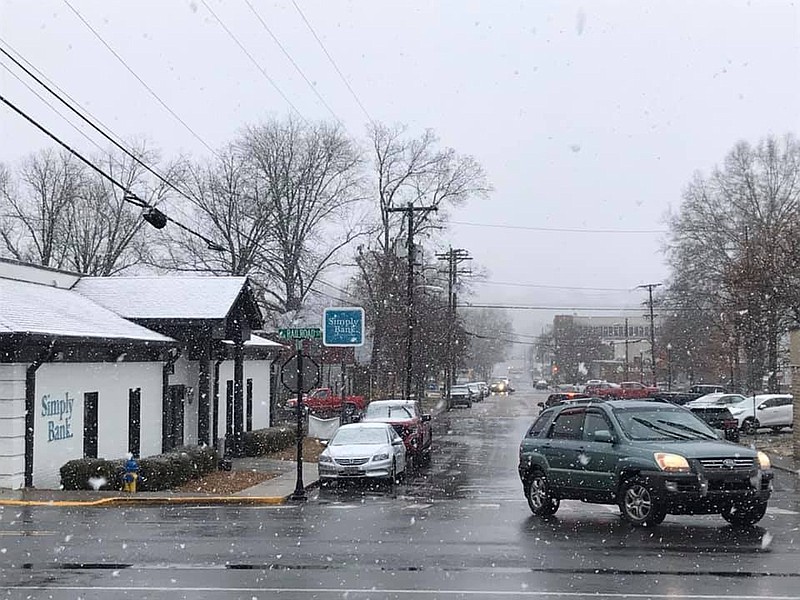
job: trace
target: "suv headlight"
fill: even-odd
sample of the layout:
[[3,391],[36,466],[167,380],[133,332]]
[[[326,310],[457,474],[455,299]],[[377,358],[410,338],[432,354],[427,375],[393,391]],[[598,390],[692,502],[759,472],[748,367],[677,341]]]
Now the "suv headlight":
[[765,452],[760,451],[757,453],[758,457],[759,465],[762,470],[767,470],[771,468],[771,462],[769,457]]
[[389,460],[389,454],[387,453],[381,453],[373,456],[372,460],[375,461]]
[[676,454],[657,452],[659,453],[654,453],[655,460],[661,470],[671,472],[690,472],[690,467],[688,461],[684,456]]

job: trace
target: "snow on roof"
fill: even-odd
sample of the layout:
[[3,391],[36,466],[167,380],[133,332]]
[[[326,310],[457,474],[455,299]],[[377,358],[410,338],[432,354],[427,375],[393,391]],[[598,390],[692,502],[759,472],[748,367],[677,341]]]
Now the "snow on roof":
[[[280,348],[284,347],[284,345],[253,334],[251,334],[250,339],[244,342],[245,347],[257,347],[264,348],[271,347]],[[227,340],[223,340],[223,343],[228,344],[233,344],[233,341]]]
[[56,287],[4,278],[0,278],[0,333],[27,333],[71,337],[87,337],[105,339],[120,339],[159,342],[172,342],[170,338],[130,322],[111,311],[72,291]]
[[141,277],[86,277],[77,282],[73,289],[80,294],[126,318],[137,319],[225,319],[247,280],[246,277],[215,277],[147,276]]

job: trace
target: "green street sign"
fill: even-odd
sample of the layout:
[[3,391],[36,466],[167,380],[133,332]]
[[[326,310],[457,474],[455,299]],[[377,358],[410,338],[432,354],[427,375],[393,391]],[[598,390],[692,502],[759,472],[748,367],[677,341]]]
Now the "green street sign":
[[322,338],[322,330],[319,328],[287,328],[283,329],[279,329],[279,336],[283,339],[318,339]]

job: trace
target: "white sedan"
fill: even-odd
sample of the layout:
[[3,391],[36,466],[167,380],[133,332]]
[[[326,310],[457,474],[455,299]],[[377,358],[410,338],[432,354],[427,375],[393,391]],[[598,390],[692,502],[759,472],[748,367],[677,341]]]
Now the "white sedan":
[[406,474],[406,450],[403,440],[390,424],[374,422],[348,424],[340,427],[319,457],[318,462],[319,479],[321,484],[334,480],[362,478],[379,478],[394,483],[401,474]]

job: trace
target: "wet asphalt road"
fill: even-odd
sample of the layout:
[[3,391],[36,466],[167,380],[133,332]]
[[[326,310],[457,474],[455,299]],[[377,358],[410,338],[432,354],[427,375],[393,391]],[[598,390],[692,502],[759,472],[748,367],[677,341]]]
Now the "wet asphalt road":
[[0,508],[0,593],[7,598],[503,598],[800,598],[800,510],[794,477],[779,472],[769,514],[757,527],[735,531],[717,516],[670,517],[656,530],[635,530],[621,523],[617,508],[564,501],[556,517],[546,522],[530,516],[516,472],[517,447],[544,394],[522,391],[512,396],[496,396],[470,409],[453,410],[436,418],[434,460],[395,488],[348,486],[316,492],[304,506],[258,507],[179,507],[63,509],[49,508]]

